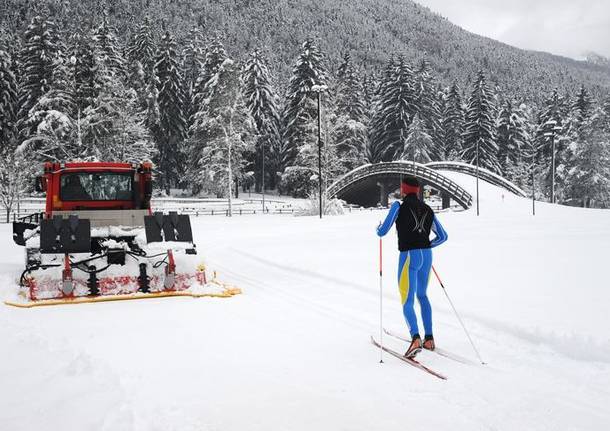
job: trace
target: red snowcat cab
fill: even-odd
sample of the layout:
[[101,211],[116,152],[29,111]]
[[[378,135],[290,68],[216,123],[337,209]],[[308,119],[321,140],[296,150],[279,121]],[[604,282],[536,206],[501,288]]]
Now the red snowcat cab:
[[196,256],[189,217],[185,215],[156,213],[151,212],[152,180],[152,164],[148,162],[138,164],[95,162],[76,162],[72,163],[44,163],[44,175],[37,178],[36,189],[46,193],[45,213],[32,214],[13,223],[13,238],[16,243],[26,247],[26,267],[20,279],[21,292],[31,301],[70,300],[80,297],[102,297],[131,295],[146,296],[157,294],[173,297],[175,292],[191,290],[206,285],[203,264],[195,262]]
[[44,166],[44,175],[37,180],[42,191],[46,192],[45,218],[49,219],[56,215],[77,215],[81,218],[90,219],[92,226],[122,225],[129,226],[143,225],[143,217],[150,214],[150,201],[152,193],[152,164],[144,163],[137,165],[122,163],[82,162],[62,164],[47,162]]

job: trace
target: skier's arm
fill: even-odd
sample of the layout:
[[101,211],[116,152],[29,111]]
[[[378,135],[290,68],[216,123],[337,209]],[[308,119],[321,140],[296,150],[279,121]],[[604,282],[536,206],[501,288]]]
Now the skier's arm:
[[448,238],[447,234],[440,222],[435,215],[433,219],[432,230],[436,236],[431,242],[431,247],[433,248],[445,242]]
[[384,222],[377,227],[377,235],[381,237],[386,235],[394,223],[398,214],[400,207],[400,202],[395,201],[392,205],[386,218]]

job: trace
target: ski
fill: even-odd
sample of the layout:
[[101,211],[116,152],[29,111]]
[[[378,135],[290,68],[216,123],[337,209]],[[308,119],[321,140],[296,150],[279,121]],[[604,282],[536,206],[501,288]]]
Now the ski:
[[376,346],[384,351],[408,364],[442,380],[447,380],[447,377],[431,369],[412,358],[408,358],[397,352],[385,346],[381,346],[375,339],[372,335],[371,337],[371,342]]
[[[431,351],[433,353],[460,363],[468,365],[479,365],[471,360],[437,347],[435,350]],[[406,342],[406,343],[410,343],[411,339],[401,335],[395,333],[385,328],[383,328],[384,333],[398,340]]]

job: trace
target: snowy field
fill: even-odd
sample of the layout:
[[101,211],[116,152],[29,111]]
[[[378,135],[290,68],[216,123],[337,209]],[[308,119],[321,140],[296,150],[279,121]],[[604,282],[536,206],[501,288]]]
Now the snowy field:
[[[224,215],[228,208],[228,199],[208,198],[177,197],[153,197],[152,202],[153,208],[159,211],[179,211],[193,216],[216,215]],[[273,194],[265,194],[265,212],[272,214],[287,214],[297,211],[303,204],[303,199],[295,199],[289,196],[280,196]],[[249,214],[262,212],[262,205],[263,197],[261,193],[240,192],[240,198],[232,199],[232,208],[236,216],[241,213]],[[16,217],[22,217],[37,212],[44,211],[45,199],[40,197],[24,197],[19,201],[19,205],[15,204],[13,211]],[[179,195],[181,191],[175,189],[173,193]],[[1,212],[3,222],[5,212]],[[13,214],[9,218],[13,220]]]
[[[198,247],[222,279],[243,288],[244,294],[228,299],[177,298],[22,309],[0,306],[0,430],[11,430],[324,430],[605,430],[610,425],[610,343],[608,269],[610,238],[610,212],[537,204],[537,216],[531,216],[531,202],[482,183],[481,216],[477,218],[473,210],[438,215],[450,236],[447,243],[435,250],[435,265],[488,365],[463,365],[424,351],[419,359],[449,377],[443,382],[389,356],[380,365],[379,352],[369,342],[370,335],[379,333],[378,240],[373,232],[383,213],[374,211],[327,218],[282,216],[202,217],[193,220]],[[438,284],[432,279],[429,291],[433,306],[437,344],[450,351],[476,359]],[[406,332],[395,279],[397,256],[395,234],[384,238],[384,318],[387,328]],[[0,232],[5,244],[0,257],[0,294],[6,296],[13,288],[23,265],[22,251],[10,241],[10,225],[1,225]],[[460,174],[446,173],[472,192],[475,179]],[[385,337],[387,343],[400,351],[407,347]]]

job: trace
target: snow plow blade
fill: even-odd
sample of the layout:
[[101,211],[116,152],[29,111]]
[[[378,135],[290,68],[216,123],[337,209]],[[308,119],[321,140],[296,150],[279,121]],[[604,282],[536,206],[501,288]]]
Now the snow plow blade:
[[146,293],[140,293],[140,292],[129,294],[102,296],[96,296],[90,297],[86,296],[80,297],[56,298],[22,302],[12,301],[4,301],[5,305],[20,308],[31,308],[45,306],[65,305],[104,302],[124,301],[146,299],[174,297],[184,297],[201,298],[205,297],[222,298],[229,298],[242,293],[241,289],[234,287],[230,287],[218,284],[224,289],[217,291],[203,292],[185,291],[165,291]]

